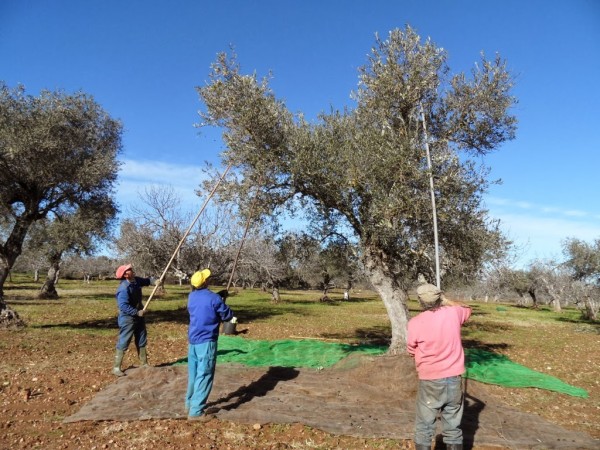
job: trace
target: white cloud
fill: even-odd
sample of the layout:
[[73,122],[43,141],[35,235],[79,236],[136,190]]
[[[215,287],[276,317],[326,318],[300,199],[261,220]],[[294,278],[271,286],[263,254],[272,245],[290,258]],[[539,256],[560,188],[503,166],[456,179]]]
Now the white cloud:
[[504,198],[492,197],[487,197],[486,202],[490,205],[501,206],[505,209],[515,208],[528,210],[533,214],[539,213],[570,217],[593,218],[599,218],[600,215],[587,211],[579,210],[568,208],[561,208],[557,206],[539,205],[531,202],[520,200],[512,200]]
[[149,161],[140,161],[124,160],[119,175],[117,190],[117,201],[121,207],[122,211],[126,211],[130,206],[140,201],[140,194],[150,187],[165,186],[172,188],[175,194],[181,199],[181,205],[192,210],[203,201],[194,191],[199,190],[205,175],[199,166]]
[[560,211],[558,208],[554,207],[541,207],[541,211],[545,213],[550,213],[548,214],[555,213],[559,213]]
[[163,162],[146,161],[142,162],[130,160],[124,160],[121,168],[120,175],[123,179],[140,183],[159,184],[167,184],[175,186],[187,187],[192,184],[199,185],[204,176],[200,167],[198,166],[178,164],[171,164]]
[[533,259],[562,258],[562,242],[568,238],[575,238],[590,242],[600,237],[600,222],[595,221],[597,215],[589,212],[536,205],[531,203],[531,208],[525,210],[520,207],[522,202],[490,198],[488,202],[491,216],[500,219],[501,227],[509,239],[513,240],[523,253],[520,261],[524,266]]
[[563,212],[566,216],[581,217],[585,217],[589,215],[588,213],[580,210],[568,210]]
[[515,203],[516,206],[523,209],[529,209],[533,208],[533,205],[531,203],[523,201],[519,201]]

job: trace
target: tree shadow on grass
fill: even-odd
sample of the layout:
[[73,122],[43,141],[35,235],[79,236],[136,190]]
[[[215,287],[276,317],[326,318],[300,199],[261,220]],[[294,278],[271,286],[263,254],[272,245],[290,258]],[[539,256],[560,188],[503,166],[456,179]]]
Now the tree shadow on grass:
[[59,292],[58,298],[50,299],[40,299],[38,290],[34,295],[25,296],[20,294],[9,296],[7,299],[9,304],[26,306],[35,305],[46,305],[50,306],[55,305],[63,305],[68,302],[87,301],[100,301],[115,302],[115,298],[103,293],[91,293],[81,294],[81,293],[70,295]]
[[10,286],[5,285],[4,288],[5,294],[6,294],[11,291],[28,290],[38,290],[42,287],[42,283],[39,284],[34,284],[26,285],[22,284],[16,285],[8,285]]
[[[494,343],[496,344],[485,343],[481,341],[472,339],[463,339],[463,345],[465,349],[469,349],[482,350],[493,353],[500,350],[505,350],[511,347],[511,346],[505,343]],[[505,357],[499,354],[497,358],[503,358]]]
[[382,301],[378,298],[358,297],[353,297],[351,295],[349,299],[340,299],[339,301],[343,303],[367,303],[377,301]]
[[62,323],[54,324],[32,325],[31,328],[38,328],[42,329],[55,328],[67,328],[81,330],[89,329],[87,330],[110,329],[118,329],[117,320],[115,316],[114,318],[109,318],[93,320],[84,321],[77,323]]
[[[83,329],[95,330],[100,329],[118,329],[117,314],[112,317],[71,323],[65,323],[47,324],[34,326],[34,328],[60,328]],[[162,322],[189,323],[189,315],[186,308],[180,308],[175,310],[170,310],[154,311],[148,310],[145,316],[147,326],[156,322]]]
[[482,332],[500,334],[509,332],[515,328],[513,325],[507,323],[493,322],[483,322],[467,321],[463,326],[463,335],[468,337],[470,333]]
[[259,305],[257,306],[240,306],[238,310],[233,305],[232,307],[235,317],[237,317],[239,323],[247,323],[258,320],[262,320],[288,314],[299,316],[308,316],[312,313],[302,308],[295,308],[291,307],[281,308],[276,305],[274,306]]
[[11,307],[18,306],[53,306],[59,304],[64,305],[64,303],[59,300],[45,300],[34,298],[30,300],[22,299],[17,301],[11,300],[6,303]]
[[288,305],[306,305],[311,306],[324,305],[328,305],[339,304],[341,301],[334,300],[322,302],[317,299],[313,300],[282,300],[278,305],[284,307]]
[[[266,308],[262,307],[254,307],[240,309],[239,312],[234,310],[234,313],[237,318],[239,323],[248,323],[254,321],[267,319],[273,316],[277,316],[285,314],[308,315],[307,311],[303,310],[289,309],[283,310],[275,308]],[[189,324],[189,314],[186,307],[184,306],[176,309],[166,310],[148,310],[145,316],[147,326],[156,323],[163,323],[168,322],[185,325]],[[92,330],[101,329],[114,329],[118,328],[117,321],[116,313],[114,317],[70,323],[62,323],[37,325],[33,328],[57,328],[88,329]],[[52,300],[47,302],[41,302],[40,305],[52,304]]]
[[360,328],[356,329],[352,332],[342,333],[322,333],[321,337],[328,339],[334,339],[343,341],[354,340],[358,340],[362,343],[372,345],[389,346],[391,341],[391,331],[389,326],[376,326],[368,328]]
[[588,329],[595,332],[600,334],[600,321],[592,321],[587,319],[581,318],[577,318],[560,317],[556,319],[559,322],[574,324],[584,327],[580,330],[575,331],[585,331]]

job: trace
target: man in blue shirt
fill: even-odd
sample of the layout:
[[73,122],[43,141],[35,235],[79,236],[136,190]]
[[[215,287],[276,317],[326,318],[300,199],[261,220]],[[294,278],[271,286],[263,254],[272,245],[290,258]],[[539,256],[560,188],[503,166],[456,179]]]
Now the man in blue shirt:
[[148,366],[146,349],[147,339],[147,334],[142,301],[142,287],[151,285],[151,278],[145,278],[137,277],[131,264],[119,266],[116,272],[116,278],[121,280],[116,292],[116,297],[119,310],[118,321],[119,329],[119,336],[116,348],[116,356],[112,373],[119,377],[126,375],[121,369],[124,353],[128,348],[132,338],[135,337],[135,343],[139,358],[143,366]]
[[209,268],[194,273],[191,279],[192,291],[188,297],[188,310],[190,317],[190,322],[188,332],[188,383],[185,401],[185,406],[188,413],[188,420],[199,420],[204,421],[210,419],[204,412],[208,398],[213,386],[217,355],[217,342],[219,334],[219,326],[222,321],[228,321],[233,317],[233,313],[220,295],[208,290],[207,281],[211,274]]

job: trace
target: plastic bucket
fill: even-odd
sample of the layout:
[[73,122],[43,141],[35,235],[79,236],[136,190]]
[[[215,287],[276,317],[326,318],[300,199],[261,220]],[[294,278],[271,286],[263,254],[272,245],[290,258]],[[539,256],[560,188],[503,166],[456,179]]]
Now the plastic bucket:
[[236,334],[236,327],[237,323],[227,322],[223,322],[223,328],[222,330],[224,335],[232,335]]

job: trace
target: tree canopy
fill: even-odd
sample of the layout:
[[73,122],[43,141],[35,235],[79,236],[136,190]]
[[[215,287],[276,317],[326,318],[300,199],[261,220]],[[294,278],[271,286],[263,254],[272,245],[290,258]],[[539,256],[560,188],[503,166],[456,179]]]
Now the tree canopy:
[[588,243],[582,240],[574,238],[568,238],[563,243],[563,252],[566,257],[565,265],[571,273],[573,278],[577,280],[589,281],[594,284],[600,285],[600,239],[596,239],[593,243]]
[[[60,91],[43,91],[37,96],[26,95],[22,85],[12,89],[0,82],[0,214],[3,224],[2,241],[0,245],[0,300],[3,295],[3,285],[10,270],[21,253],[28,232],[34,223],[48,218],[57,225],[70,223],[68,230],[81,238],[88,232],[98,232],[102,236],[118,211],[113,194],[118,171],[117,157],[121,150],[122,124],[110,117],[92,97],[82,92],[70,95]],[[68,244],[62,243],[63,247],[88,247],[91,243],[85,239]],[[60,234],[63,240],[68,235],[64,232]]]
[[259,198],[258,211],[264,216],[275,217],[280,208],[295,207],[299,202],[311,212],[310,219],[327,236],[342,236],[357,243],[360,257],[374,287],[382,297],[392,324],[391,353],[404,351],[408,290],[420,274],[433,280],[434,237],[424,127],[428,130],[427,143],[431,149],[444,281],[473,275],[491,254],[501,250],[505,244],[497,223],[489,218],[481,197],[487,188],[489,171],[479,158],[515,136],[516,118],[509,112],[516,100],[510,95],[513,81],[501,57],[488,61],[484,55],[468,76],[462,73],[450,76],[446,52],[427,39],[424,43],[411,27],[391,31],[385,41],[377,37],[366,64],[359,71],[359,88],[352,94],[357,106],[320,114],[317,121],[310,123],[300,114],[293,115],[269,88],[269,80],[242,74],[235,55],[220,54],[212,67],[209,82],[197,90],[206,109],[201,112],[203,124],[221,127],[226,148],[222,155],[223,163],[235,167],[238,174],[219,192],[223,199],[237,198],[242,212],[247,211],[247,198]]

